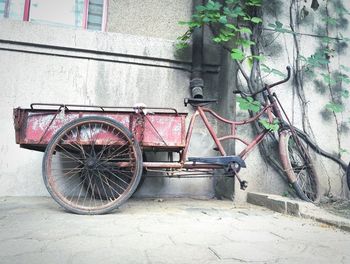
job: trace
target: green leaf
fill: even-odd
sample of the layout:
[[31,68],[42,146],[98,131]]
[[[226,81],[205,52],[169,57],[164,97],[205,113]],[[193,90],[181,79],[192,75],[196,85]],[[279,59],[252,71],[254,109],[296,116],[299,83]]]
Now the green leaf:
[[238,31],[238,29],[235,25],[231,24],[225,24],[225,28],[226,27],[230,29],[234,29],[232,30]]
[[249,28],[245,27],[241,27],[241,29],[240,27],[238,31],[242,33],[245,33],[252,34],[252,32]]
[[284,33],[294,33],[290,30],[285,28],[283,28],[283,24],[279,21],[275,21],[275,24],[269,23],[268,26],[272,28],[277,32]]
[[236,97],[236,99],[238,103],[241,110],[250,110],[255,113],[259,111],[261,107],[261,105],[259,101],[255,101],[252,97],[248,97],[244,98],[240,97]]
[[222,35],[233,36],[234,34],[230,29],[226,28],[222,28],[220,31],[220,32]]
[[326,36],[321,38],[322,43],[327,44],[331,43],[333,41],[332,38]]
[[201,23],[197,21],[187,21],[189,22],[185,21],[179,21],[178,23],[179,25],[183,25],[187,26],[191,28],[200,27],[201,25]]
[[217,43],[224,42],[231,40],[232,37],[236,35],[234,33],[230,31],[225,29],[221,29],[219,35],[214,37],[213,40],[213,41]]
[[190,45],[186,42],[176,42],[175,47],[177,50],[180,50],[185,48],[189,46]]
[[222,41],[221,37],[217,36],[219,37],[215,37],[214,36],[213,41],[217,43],[223,42]]
[[271,68],[264,64],[261,64],[261,69],[262,71],[267,73],[268,74],[272,74],[283,77],[283,78],[287,77],[285,76],[287,75],[282,72],[274,68]]
[[261,70],[264,72],[269,73],[271,73],[271,69],[266,65],[264,64],[259,65],[261,66]]
[[244,17],[243,15],[243,20],[246,21],[250,21],[251,19],[251,18],[247,13]]
[[251,6],[261,6],[262,2],[262,0],[247,0],[246,3],[246,5]]
[[248,57],[247,59],[247,63],[250,69],[252,68],[253,64],[253,58],[252,57]]
[[235,42],[239,45],[242,45],[244,47],[249,47],[256,44],[255,42],[245,39],[239,39]]
[[226,2],[225,0],[226,4],[235,4],[239,2],[239,0],[226,0]]
[[326,105],[326,109],[335,113],[340,113],[344,111],[345,109],[344,105],[335,103],[333,102],[331,102]]
[[329,75],[331,74],[325,74],[324,73],[320,74],[323,76],[324,83],[325,81],[328,85],[332,85],[336,84],[336,81]]
[[244,53],[239,49],[232,49],[231,52],[231,57],[232,59],[240,61],[244,59],[245,57]]
[[326,17],[322,18],[322,21],[331,25],[339,25],[339,23],[337,19],[330,17]]
[[289,197],[289,192],[288,191],[284,191],[284,193],[283,191],[281,195],[284,197]]
[[283,27],[283,24],[279,21],[275,21],[276,27],[281,28]]
[[218,3],[220,2],[215,1],[215,2],[211,0],[209,0],[206,6],[205,6],[208,11],[219,11],[222,5],[223,4]]
[[236,6],[235,8],[231,9],[227,7],[224,8],[224,14],[232,18],[236,18],[240,16],[243,17],[246,15],[246,14],[240,6]]
[[305,68],[304,73],[306,78],[311,79],[316,79],[317,77],[317,76],[314,70],[309,68]]
[[329,59],[328,61],[326,54],[327,54],[327,51],[323,50],[321,51],[319,51],[307,58],[306,61],[307,66],[314,67],[320,67],[329,63]]
[[336,7],[335,10],[338,15],[342,15],[346,14],[344,15],[349,15],[350,13],[344,6],[340,5]]
[[205,23],[208,23],[212,20],[208,17],[205,17],[201,20]]
[[278,131],[279,127],[279,121],[276,119],[275,118],[271,124],[268,119],[262,118],[264,119],[260,119],[259,122],[262,126],[268,130],[275,132]]
[[348,75],[344,74],[338,74],[337,76],[337,80],[339,81],[346,82],[344,83],[349,84],[350,82],[350,77],[349,79]]
[[206,7],[202,5],[199,5],[195,7],[195,8],[197,12],[201,12],[206,10]]
[[349,98],[350,96],[350,92],[347,90],[342,90],[341,95],[345,98]]
[[228,22],[227,19],[227,17],[225,16],[220,16],[219,21],[220,23],[225,24]]
[[343,154],[348,153],[350,152],[346,149],[340,148],[339,150],[339,154]]
[[253,17],[252,16],[251,21],[256,24],[261,23],[262,23],[263,20],[261,18],[257,17]]

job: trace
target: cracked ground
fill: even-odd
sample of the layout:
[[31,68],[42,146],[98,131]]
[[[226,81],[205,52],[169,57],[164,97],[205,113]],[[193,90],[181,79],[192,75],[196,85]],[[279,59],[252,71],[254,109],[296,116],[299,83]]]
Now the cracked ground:
[[279,214],[263,208],[247,205],[237,207],[230,201],[181,199],[130,200],[121,208],[108,215],[86,216],[71,214],[64,211],[49,197],[5,197],[0,199],[0,263],[119,263],[145,263],[149,264],[174,263],[293,263],[350,263],[350,233],[310,220]]

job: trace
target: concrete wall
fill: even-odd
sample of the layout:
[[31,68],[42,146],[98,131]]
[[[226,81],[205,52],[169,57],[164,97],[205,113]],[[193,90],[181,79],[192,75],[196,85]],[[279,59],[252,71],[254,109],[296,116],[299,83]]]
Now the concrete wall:
[[[12,107],[28,107],[32,102],[116,105],[132,105],[142,102],[149,106],[175,107],[181,111],[192,111],[183,106],[183,98],[189,96],[190,61],[186,59],[179,59],[174,50],[174,43],[168,40],[114,33],[106,33],[64,29],[2,19],[0,23],[0,56],[1,60],[0,73],[1,84],[0,111],[0,121],[2,125],[0,147],[1,156],[0,163],[0,196],[13,195],[47,195],[41,177],[41,167],[42,153],[21,149],[15,144],[12,114]],[[139,196],[186,196],[203,197],[213,196],[213,180],[203,179],[188,180],[170,179],[152,180],[147,178],[144,188],[140,190]],[[199,129],[194,135],[197,140],[193,147],[192,154],[197,155],[204,152],[201,142],[207,140],[207,136]],[[209,83],[215,83],[218,67],[208,66],[212,76],[206,77]]]
[[[313,132],[312,136],[319,146],[330,153],[339,154],[336,124],[332,113],[325,110],[325,105],[331,100],[328,88],[320,94],[320,88],[314,81],[318,79],[323,81],[319,71],[315,77],[304,76],[304,88],[310,122]],[[247,169],[242,171],[242,176],[248,180],[249,184],[248,190],[280,194],[288,192],[288,186],[283,178],[277,174],[275,170],[267,166],[261,157],[259,151],[255,151],[247,160]],[[273,33],[269,31],[264,31],[266,38],[262,52],[266,58],[263,63],[282,72],[286,72],[285,67],[288,65],[295,69],[296,49],[292,34]],[[311,7],[311,0],[295,1],[301,5],[299,11],[304,7],[309,13],[295,30],[303,34],[298,36],[300,48],[300,54],[306,57],[313,55],[320,44],[321,39],[311,35],[325,35],[320,29],[326,24],[322,19],[326,16],[322,12],[326,1],[318,1],[320,5],[319,10],[314,11]],[[322,194],[339,197],[349,197],[349,192],[343,170],[334,162],[319,155],[314,154],[315,164],[320,180]],[[302,120],[301,107],[295,85],[291,85],[296,81],[293,77],[289,82],[273,89],[277,94],[292,122],[297,127],[302,129]],[[289,29],[290,21],[290,5],[293,1],[272,0],[265,3],[264,14],[264,23],[265,27],[277,20],[281,22],[284,28]],[[342,129],[340,137],[341,148],[348,150],[347,154],[342,152],[342,159],[348,163],[350,159],[350,143],[348,130]],[[349,48],[344,52],[331,58],[331,71],[335,71],[341,64],[350,66],[348,58]],[[344,98],[345,106],[345,111],[336,115],[339,123],[349,126],[350,115],[349,100]],[[348,23],[343,22],[341,29],[330,27],[329,36],[336,36],[339,30],[346,37],[349,33]],[[263,73],[265,83],[272,83],[282,78],[271,74],[267,76]],[[236,198],[244,201],[246,192],[242,192],[236,187]],[[254,135],[249,127],[240,131],[251,139]],[[236,119],[241,119],[247,116],[245,112],[238,111]],[[331,16],[336,17],[334,10],[330,6],[329,11]],[[342,1],[349,11],[350,4],[348,1]],[[328,113],[328,119],[324,118],[324,112]],[[343,83],[343,88],[348,89],[348,85]],[[245,80],[240,75],[243,85]],[[293,20],[297,19],[293,12]]]
[[160,1],[148,0],[141,1],[133,0],[125,0],[121,1],[117,0],[109,0],[108,21],[108,26],[107,31],[114,32],[137,35],[163,38],[166,39],[174,40],[186,30],[186,27],[178,25],[178,21],[187,21],[190,19],[192,12],[192,1],[184,0],[164,0]]
[[[189,96],[189,81],[191,65],[190,52],[185,51],[182,55],[174,51],[174,39],[186,29],[177,25],[177,20],[186,20],[190,17],[192,6],[191,1],[148,1],[109,1],[109,10],[108,33],[65,29],[16,21],[0,20],[0,78],[1,82],[0,111],[0,120],[2,127],[0,134],[0,181],[0,196],[9,195],[47,195],[41,177],[41,165],[42,153],[21,149],[14,142],[14,131],[12,121],[12,107],[27,107],[33,102],[116,105],[131,105],[142,102],[150,106],[173,106],[182,111],[193,111],[183,106],[183,98]],[[247,168],[241,171],[241,177],[249,182],[249,186],[246,192],[240,191],[237,184],[233,193],[234,182],[230,179],[215,181],[208,179],[170,179],[166,178],[146,179],[143,187],[138,191],[137,196],[181,196],[210,197],[214,195],[214,188],[218,197],[226,197],[235,196],[236,201],[244,201],[247,191],[259,191],[277,194],[282,194],[289,190],[286,181],[264,162],[257,149],[247,160]],[[205,97],[219,98],[219,104],[212,107],[227,118],[234,118],[235,103],[231,92],[235,89],[235,75],[236,69],[227,53],[219,50],[206,41],[205,62]],[[330,98],[315,93],[316,89],[310,82],[305,87],[309,100],[309,114],[317,142],[327,150],[331,152],[337,149],[334,120],[324,121],[320,113]],[[292,63],[295,52],[291,35],[281,34],[272,48],[265,50],[268,61],[268,65],[283,71],[285,66]],[[317,163],[321,176],[322,189],[325,193],[330,183],[332,194],[345,196],[349,195],[346,188],[340,188],[344,179],[337,165],[319,157]],[[300,107],[295,93],[287,83],[276,90],[292,119],[294,124],[300,127],[301,123]],[[197,124],[192,143],[190,155],[214,155],[213,143],[201,124]],[[288,2],[276,15],[267,15],[267,22],[273,22],[277,19],[288,25]],[[302,47],[303,54],[310,55],[314,50],[315,44],[304,37],[303,42],[309,44]],[[249,126],[241,128],[240,133],[247,138],[253,138],[254,134]],[[342,146],[350,151],[349,135],[344,133],[341,137]],[[302,31],[311,32],[318,22],[312,19]],[[349,118],[349,104],[345,112],[341,117],[343,121]],[[230,154],[234,152],[233,145],[228,143],[227,148]],[[218,123],[220,133],[228,128]],[[272,82],[278,78],[269,76],[265,81]],[[339,60],[348,65],[345,54]],[[238,119],[243,118],[245,113],[238,112]],[[344,154],[344,160],[349,160],[349,154]],[[283,49],[287,49],[285,53],[277,53]],[[210,37],[206,31],[206,38]]]

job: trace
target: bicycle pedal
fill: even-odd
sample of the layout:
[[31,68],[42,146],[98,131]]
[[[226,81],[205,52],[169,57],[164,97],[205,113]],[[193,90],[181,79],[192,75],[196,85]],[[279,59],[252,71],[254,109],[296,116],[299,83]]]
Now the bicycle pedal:
[[248,182],[244,180],[240,182],[240,189],[245,190],[248,186]]

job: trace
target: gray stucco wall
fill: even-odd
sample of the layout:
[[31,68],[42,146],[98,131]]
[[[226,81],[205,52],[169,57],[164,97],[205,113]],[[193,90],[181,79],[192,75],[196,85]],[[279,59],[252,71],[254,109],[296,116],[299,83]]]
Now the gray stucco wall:
[[[0,77],[2,81],[0,101],[0,120],[2,127],[0,134],[0,196],[9,195],[47,195],[41,177],[41,163],[43,153],[21,149],[15,144],[12,120],[12,107],[28,107],[32,102],[118,105],[131,105],[142,102],[150,106],[171,106],[190,113],[192,109],[183,107],[183,98],[189,96],[189,82],[191,65],[190,54],[185,52],[182,56],[175,52],[173,40],[186,29],[177,25],[177,21],[190,18],[192,7],[191,1],[180,0],[176,1],[110,1],[108,28],[108,32],[96,32],[65,29],[16,21],[0,20]],[[205,61],[205,97],[218,98],[220,102],[212,107],[227,118],[234,118],[235,103],[232,92],[235,88],[235,68],[230,59],[229,55],[206,42]],[[212,197],[216,187],[218,197],[232,196],[233,180],[228,178],[223,181],[213,181],[209,179],[178,179],[158,178],[146,180],[136,196],[179,196]],[[248,180],[249,186],[245,192],[240,191],[237,183],[235,193],[236,202],[244,199],[247,191],[258,191],[280,194],[288,190],[288,185],[274,170],[266,165],[256,149],[247,160],[248,168],[241,171],[242,178]],[[329,99],[315,93],[315,88],[310,83],[306,85],[308,98],[314,98],[309,103],[309,113],[317,142],[330,152],[336,150],[335,125],[332,120],[327,123],[320,117],[320,112]],[[337,165],[325,159],[318,157],[317,164],[320,173],[323,193],[331,185],[331,191],[336,195],[349,196],[346,186],[342,189],[341,184],[345,180]],[[286,84],[276,91],[289,114],[293,115],[293,123],[300,128],[301,120],[300,111],[296,97],[290,85]],[[191,155],[214,155],[212,140],[199,123],[191,147]],[[282,71],[291,60],[290,55],[294,53],[292,45],[287,45],[287,53],[275,54],[276,49],[266,52],[271,66]],[[254,134],[249,126],[241,128],[240,133],[247,138],[253,138]],[[349,134],[341,134],[341,143],[344,148],[350,149]],[[283,45],[294,42],[290,35],[284,35],[277,39]],[[288,9],[286,4],[285,13],[281,12],[277,18],[288,25]],[[309,41],[309,45],[303,47],[303,54],[311,54],[314,45]],[[346,121],[349,117],[349,104],[341,118]],[[349,65],[344,54],[340,59],[344,64]],[[228,145],[229,153],[234,153],[233,145]],[[226,128],[217,123],[220,133]],[[348,161],[350,154],[344,154],[344,159]],[[268,82],[275,81],[270,75]],[[270,22],[274,22],[276,18],[272,17]],[[238,119],[243,117],[238,112]],[[217,68],[221,64],[220,72]]]
[[[325,105],[331,101],[328,87],[322,95],[319,91],[320,87],[313,81],[318,80],[322,82],[322,71],[316,71],[315,77],[304,76],[304,89],[310,123],[313,132],[311,136],[320,147],[328,152],[335,154],[339,154],[336,123],[332,112],[328,111],[329,119],[325,120],[322,115],[325,111]],[[266,164],[256,149],[247,159],[247,169],[241,171],[240,175],[249,182],[248,190],[272,193],[283,194],[287,192],[289,188],[284,178],[277,174],[275,170]],[[289,65],[292,69],[296,69],[295,61],[297,57],[296,49],[292,34],[271,33],[270,31],[263,31],[266,37],[262,53],[266,58],[263,63],[282,72],[286,72],[285,67]],[[300,54],[307,58],[315,53],[320,44],[321,38],[314,37],[315,34],[325,34],[322,30],[325,26],[323,9],[326,1],[318,1],[321,7],[316,11],[310,8],[312,0],[306,0],[302,2],[294,1],[300,5],[300,9],[304,6],[309,13],[307,18],[295,29],[302,34],[297,35],[300,47]],[[349,198],[350,195],[343,169],[339,168],[338,164],[313,152],[314,165],[319,177],[321,195]],[[295,86],[293,74],[291,80],[287,83],[273,88],[291,120],[293,125],[301,129],[303,120],[301,106]],[[283,27],[289,29],[290,21],[290,10],[296,11],[289,6],[294,2],[275,0],[273,1],[266,1],[264,11],[264,27],[268,28],[268,24],[278,21],[283,24]],[[334,73],[342,64],[349,67],[349,48],[344,52],[331,59],[330,69]],[[349,132],[344,129],[341,133],[339,139],[342,148],[348,150],[341,155],[343,160],[348,163],[350,159],[350,147]],[[349,99],[344,99],[346,111],[336,114],[338,122],[349,126],[350,109]],[[263,81],[267,83],[272,83],[283,78],[280,76],[262,73]],[[236,184],[235,195],[237,201],[245,200],[246,192],[241,191]],[[240,132],[248,138],[253,138],[254,134],[250,127],[241,128]],[[246,111],[237,110],[237,120],[247,117]],[[350,30],[345,22],[342,33],[345,37]],[[338,32],[335,28],[330,28],[329,36],[336,36]],[[348,10],[350,3],[342,0]],[[336,17],[334,10],[330,9],[330,15]],[[241,83],[245,83],[244,78],[240,75]],[[348,90],[348,85],[343,84],[343,88]],[[248,73],[251,69],[245,64]]]
[[[189,61],[178,59],[175,55],[173,42],[161,39],[113,33],[106,33],[64,29],[2,19],[0,23],[0,56],[1,60],[0,77],[2,81],[0,103],[0,121],[2,125],[0,150],[2,157],[0,161],[0,196],[13,195],[47,195],[41,177],[41,165],[42,153],[21,149],[15,143],[12,116],[12,108],[17,106],[26,107],[32,102],[117,105],[132,105],[142,102],[149,106],[175,107],[181,111],[192,111],[183,106],[183,98],[189,96]],[[184,196],[204,197],[213,196],[213,184],[211,179],[151,179],[146,179],[144,188],[140,190],[139,196]],[[205,152],[201,142],[208,140],[205,134],[198,130],[194,136],[200,140],[195,141],[192,151],[193,155]],[[213,79],[218,74],[212,73],[208,80]]]
[[125,0],[121,1],[117,0],[109,0],[108,23],[107,31],[114,32],[137,35],[163,38],[166,39],[174,40],[186,30],[186,27],[178,25],[178,21],[189,21],[192,11],[192,1],[184,0],[164,0],[160,1],[148,0],[141,1],[133,0]]
[[[328,87],[323,95],[319,91],[320,87],[313,81],[319,80],[323,83],[322,75],[323,71],[317,70],[315,76],[310,76],[304,75],[304,89],[308,110],[308,115],[313,133],[312,136],[319,146],[330,153],[339,154],[336,123],[332,113],[325,109],[325,105],[332,101]],[[307,57],[313,55],[320,46],[321,38],[313,37],[314,34],[324,35],[325,21],[324,7],[327,1],[319,1],[320,7],[316,11],[310,8],[312,1],[308,0],[301,4],[299,8],[305,7],[309,13],[307,17],[301,21],[299,27],[296,27],[296,31],[302,33],[298,36],[300,48],[300,55]],[[323,194],[345,197],[349,197],[349,191],[345,181],[344,172],[336,163],[319,155],[315,155],[315,161],[316,169],[320,176],[321,192]],[[270,46],[265,48],[265,52],[268,59],[267,64],[272,67],[285,72],[285,66],[289,65],[295,68],[296,51],[292,34],[281,34]],[[301,112],[301,108],[297,92],[292,86],[292,80],[290,82],[274,89],[295,126],[302,128],[302,124],[303,118]],[[271,1],[270,6],[270,10],[265,10],[265,23],[275,23],[276,20],[280,21],[284,26],[288,28],[290,21],[290,6],[292,2]],[[330,68],[331,72],[335,72],[341,64],[349,66],[349,48],[347,48],[344,53],[338,54],[334,54],[334,58],[331,58]],[[339,123],[343,123],[349,125],[350,109],[349,99],[344,99],[345,107],[345,112],[336,114]],[[343,130],[339,137],[341,147],[349,151],[350,149],[349,131]],[[348,35],[349,29],[345,23],[343,28],[339,29],[344,36]],[[348,163],[350,159],[350,151],[341,155],[343,160]],[[338,32],[337,29],[330,27],[329,32],[329,36],[337,36]],[[330,16],[334,17],[338,19],[336,12],[329,6]],[[324,119],[322,114],[326,111],[332,117],[328,120]],[[342,1],[348,10],[350,6],[349,1]],[[270,82],[279,77],[268,78]],[[343,84],[343,88],[348,90],[348,85]],[[272,8],[274,5],[281,8]],[[332,6],[330,0],[328,5]]]

